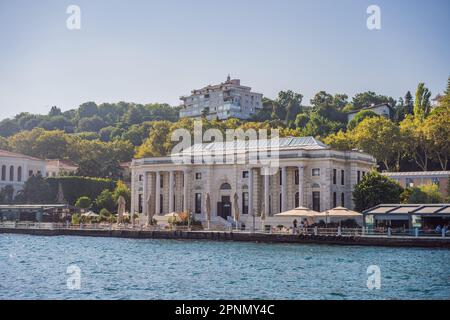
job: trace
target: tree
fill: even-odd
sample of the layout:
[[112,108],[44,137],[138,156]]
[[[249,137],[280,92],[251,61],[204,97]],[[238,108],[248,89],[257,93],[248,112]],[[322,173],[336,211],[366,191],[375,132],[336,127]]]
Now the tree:
[[117,183],[116,189],[114,190],[113,195],[113,199],[116,204],[117,204],[118,201],[120,196],[123,196],[126,202],[126,206],[128,210],[129,210],[131,202],[131,192],[124,182],[120,180]]
[[114,212],[116,208],[116,204],[113,198],[113,194],[110,190],[106,189],[102,191],[102,193],[95,199],[94,203],[96,208],[99,209],[105,209],[109,211],[110,212]]
[[339,131],[339,130],[344,128],[343,124],[339,122],[332,121],[322,116],[315,112],[312,112],[308,121],[305,126],[301,131],[304,136],[325,137],[331,134]]
[[448,163],[450,155],[450,107],[437,107],[425,121],[423,127],[425,139],[430,145],[431,157],[439,163],[442,170],[447,170]]
[[379,117],[379,115],[374,112],[370,110],[360,110],[349,123],[347,126],[348,131],[349,130],[352,130],[357,127],[357,125],[365,119],[368,118]]
[[170,130],[170,123],[166,121],[158,121],[154,123],[153,127],[150,131],[150,135],[145,141],[139,148],[135,156],[138,158],[163,156],[167,154],[167,151],[165,147],[165,141],[169,134]]
[[324,139],[324,143],[328,145],[332,148],[338,150],[347,151],[353,149],[354,145],[354,143],[353,138],[351,133],[347,133],[342,130],[338,132],[330,135]]
[[0,136],[5,137],[9,137],[19,132],[21,130],[16,122],[16,121],[9,119],[4,119],[4,120],[0,122]]
[[63,116],[62,115],[61,109],[56,106],[52,106],[50,110],[48,115],[51,117],[59,116]]
[[50,202],[54,200],[52,196],[48,182],[39,174],[38,175],[32,176],[25,182],[24,187],[20,195],[23,202],[31,204],[41,204]]
[[414,117],[421,121],[423,121],[428,115],[430,111],[431,105],[430,101],[431,93],[428,88],[426,88],[424,83],[419,83],[418,87],[417,87],[415,100],[414,105]]
[[0,204],[10,204],[13,202],[14,198],[14,187],[11,185],[6,185],[5,187],[0,190]]
[[87,102],[80,105],[78,111],[78,116],[80,119],[83,118],[90,118],[98,114],[98,108],[95,102]]
[[277,104],[280,108],[285,110],[285,116],[278,119],[283,120],[287,123],[295,120],[297,114],[301,112],[301,106],[303,95],[298,93],[293,92],[291,89],[287,91],[281,91],[278,93]]
[[402,198],[404,203],[413,204],[424,204],[441,203],[443,202],[443,198],[441,194],[438,186],[434,184],[429,184],[419,187],[407,188],[402,194]]
[[399,127],[389,120],[383,117],[376,117],[372,118],[365,118],[351,133],[353,139],[357,148],[362,150],[370,154],[383,164],[387,170],[389,170],[392,162],[398,160],[400,150],[399,143],[401,140]]
[[428,171],[428,161],[431,155],[432,151],[432,143],[429,139],[429,135],[426,132],[425,128],[424,123],[414,117],[408,116],[400,123],[400,133],[402,138],[404,142],[405,149],[407,153],[423,171]]
[[414,103],[412,95],[410,91],[407,91],[404,98],[404,108],[405,116],[409,114],[409,115],[413,115],[414,111],[413,112],[414,104]]
[[356,110],[360,109],[364,107],[367,107],[373,104],[376,105],[384,103],[387,103],[393,106],[396,104],[396,100],[391,97],[375,94],[377,93],[370,91],[365,92],[356,94],[353,98],[352,103]]
[[8,150],[9,148],[9,141],[5,138],[0,136],[0,150]]
[[88,209],[92,206],[92,202],[90,198],[86,196],[82,196],[76,201],[75,206],[82,209]]
[[395,181],[374,171],[371,171],[363,177],[360,183],[357,184],[353,192],[353,197],[355,204],[355,210],[360,212],[376,206],[380,204],[395,204],[400,203],[400,196],[404,189]]
[[95,116],[89,117],[90,118],[85,117],[79,121],[78,126],[78,132],[99,132],[102,128],[106,126],[106,124],[103,120],[103,119],[96,115]]

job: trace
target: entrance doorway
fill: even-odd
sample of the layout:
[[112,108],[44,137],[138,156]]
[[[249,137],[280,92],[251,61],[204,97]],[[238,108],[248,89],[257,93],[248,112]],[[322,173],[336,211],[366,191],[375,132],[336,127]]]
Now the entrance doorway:
[[219,202],[217,203],[218,209],[218,216],[219,216],[226,220],[228,216],[231,216],[231,205],[230,196],[222,196],[221,198],[221,202]]

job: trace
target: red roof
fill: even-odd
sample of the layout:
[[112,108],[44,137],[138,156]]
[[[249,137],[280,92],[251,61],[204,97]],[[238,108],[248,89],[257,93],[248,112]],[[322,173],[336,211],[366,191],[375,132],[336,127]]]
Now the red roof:
[[30,160],[34,160],[41,161],[43,160],[35,157],[33,157],[29,156],[4,150],[0,150],[0,157],[17,158],[24,158]]

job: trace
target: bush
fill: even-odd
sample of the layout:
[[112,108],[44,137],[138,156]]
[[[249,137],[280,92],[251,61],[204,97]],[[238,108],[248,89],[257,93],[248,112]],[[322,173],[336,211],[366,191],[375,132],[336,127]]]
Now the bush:
[[116,182],[110,179],[96,178],[87,177],[69,176],[63,176],[65,177],[49,178],[45,179],[50,186],[50,193],[52,199],[56,199],[58,191],[58,186],[61,182],[65,200],[71,205],[74,205],[79,198],[83,196],[87,196],[92,199],[96,199],[104,190],[108,190],[113,191],[116,187]]
[[110,190],[106,189],[102,191],[102,192],[96,199],[94,204],[95,204],[96,209],[106,210],[109,214],[110,216],[110,212],[114,212],[116,207],[116,206],[115,202],[113,198],[113,194]]
[[381,204],[396,204],[400,203],[400,196],[404,190],[397,182],[387,177],[382,175],[375,171],[372,171],[365,175],[361,182],[355,186],[353,196],[355,203],[355,210],[360,212]]
[[92,206],[92,202],[90,198],[86,196],[82,196],[84,197],[81,197],[76,201],[75,206],[82,209],[87,209],[91,207]]
[[441,194],[438,186],[434,184],[425,185],[420,187],[407,188],[402,194],[401,198],[403,203],[414,204],[424,204],[441,203],[443,202],[443,198]]
[[73,214],[72,217],[71,222],[73,225],[77,225],[80,224],[81,220],[81,215],[79,214]]

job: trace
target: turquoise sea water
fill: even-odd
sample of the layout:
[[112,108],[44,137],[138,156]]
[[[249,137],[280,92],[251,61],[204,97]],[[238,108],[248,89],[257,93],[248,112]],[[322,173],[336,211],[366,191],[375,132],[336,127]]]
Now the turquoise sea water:
[[[158,240],[74,237],[42,237],[0,234],[0,299],[434,299],[450,299],[450,250],[432,249],[275,244]],[[369,290],[367,286],[367,268],[372,265],[378,265],[381,271],[381,289]],[[67,280],[71,275],[66,273],[69,266],[78,266],[81,271],[80,290],[68,289]]]

